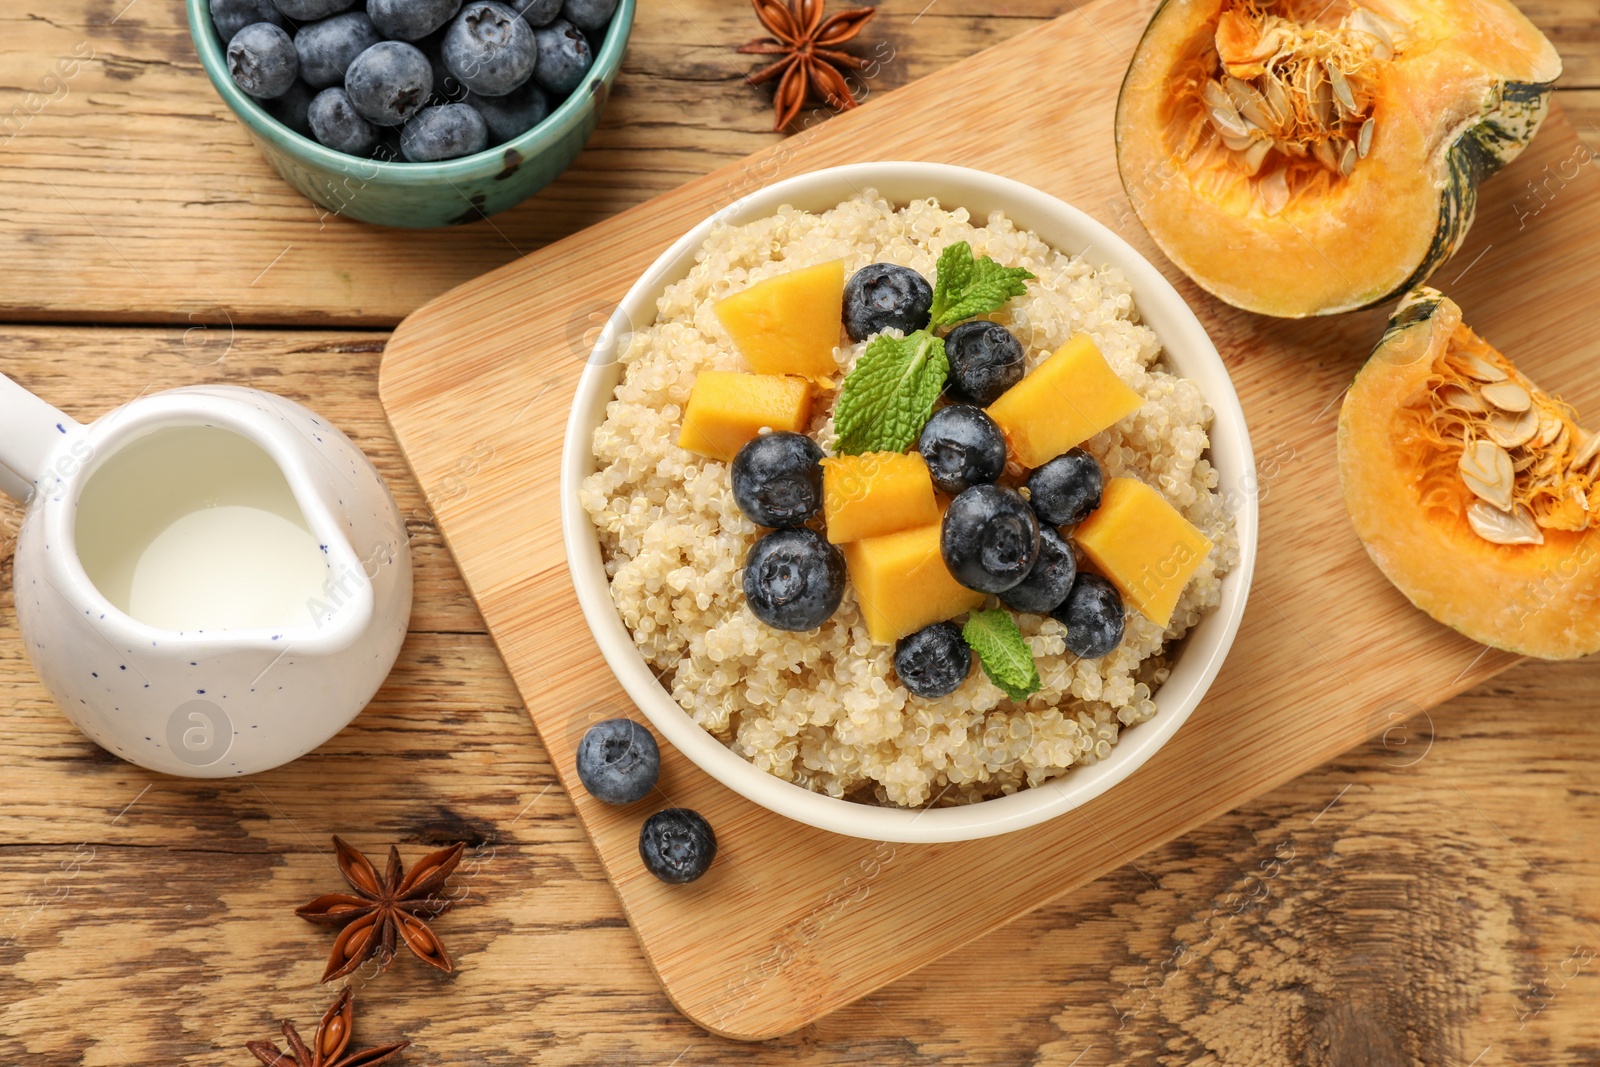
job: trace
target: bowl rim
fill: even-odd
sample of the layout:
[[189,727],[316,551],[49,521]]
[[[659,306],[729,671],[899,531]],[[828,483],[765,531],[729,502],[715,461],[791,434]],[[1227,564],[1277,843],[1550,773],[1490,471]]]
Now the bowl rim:
[[[1239,629],[1253,575],[1259,524],[1254,457],[1243,412],[1225,364],[1193,310],[1153,264],[1104,225],[1056,197],[1009,178],[949,164],[891,161],[827,167],[783,179],[735,200],[708,217],[664,251],[628,291],[606,324],[580,379],[564,438],[561,472],[561,519],[567,560],[581,608],[602,654],[627,693],[655,728],[702,770],[745,798],[797,822],[850,837],[902,843],[929,843],[979,839],[1027,828],[1081,806],[1126,779],[1175,734],[1214,681]],[[1191,630],[1179,658],[1206,655],[1187,690],[1169,693],[1171,680],[1156,691],[1158,714],[1122,736],[1107,759],[1015,793],[965,805],[912,809],[871,805],[827,796],[769,774],[730,750],[684,712],[651,671],[614,607],[594,525],[577,497],[582,480],[593,468],[592,433],[614,388],[616,353],[633,321],[654,322],[656,302],[666,286],[684,276],[713,227],[763,218],[785,204],[818,211],[817,204],[838,203],[866,188],[912,181],[931,187],[954,187],[970,197],[992,200],[1018,225],[1037,232],[1040,217],[1078,235],[1093,266],[1119,268],[1128,280],[1143,322],[1165,321],[1158,333],[1164,352],[1182,351],[1186,378],[1200,365],[1215,385],[1202,391],[1214,414],[1208,452],[1222,479],[1219,490],[1238,494],[1233,511],[1240,561],[1224,578],[1221,605]],[[1227,446],[1226,468],[1217,462],[1219,435]],[[937,199],[947,208],[967,206],[946,195]],[[1209,623],[1203,648],[1191,639]]]
[[304,162],[370,181],[385,179],[423,183],[432,181],[467,180],[497,174],[505,168],[507,151],[515,151],[524,159],[533,158],[546,143],[558,141],[581,125],[594,100],[593,85],[608,83],[619,70],[634,21],[637,0],[621,0],[586,78],[587,88],[572,92],[540,122],[517,137],[468,156],[432,163],[381,160],[350,155],[327,147],[289,127],[267,111],[261,103],[241,90],[227,72],[224,49],[210,16],[208,0],[185,0],[190,33],[203,69],[223,101],[253,135],[266,139]]

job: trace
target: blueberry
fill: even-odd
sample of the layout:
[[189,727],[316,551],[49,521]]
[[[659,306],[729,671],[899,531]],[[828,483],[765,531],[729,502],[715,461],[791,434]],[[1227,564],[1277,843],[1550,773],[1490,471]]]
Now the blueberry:
[[441,45],[441,54],[446,65],[467,88],[483,96],[505,95],[525,83],[534,72],[538,58],[533,29],[510,8],[493,0],[476,0],[466,5],[446,32]]
[[229,42],[226,52],[227,64],[234,81],[244,92],[259,99],[271,99],[284,95],[292,88],[298,76],[298,60],[292,39],[284,29],[272,23],[255,23],[241,29]]
[[735,501],[743,513],[758,525],[775,528],[801,525],[818,513],[822,505],[822,449],[806,435],[787,431],[778,431],[756,437],[741,448],[731,464],[731,482]]
[[314,138],[325,146],[348,154],[365,156],[370,154],[378,144],[378,128],[356,112],[345,89],[335,87],[324,90],[313,99],[309,109],[309,120]]
[[532,26],[537,27],[547,25],[562,14],[562,0],[509,0],[509,5],[515,10]]
[[346,74],[345,87],[356,110],[368,120],[382,126],[401,126],[425,106],[432,91],[432,70],[425,55],[413,45],[402,42],[384,41],[370,47],[355,58]]
[[544,91],[530,81],[507,95],[496,97],[484,97],[469,93],[465,100],[479,111],[487,124],[491,143],[498,144],[511,140],[542,122],[550,110],[549,100]]
[[294,41],[299,60],[301,77],[310,85],[318,89],[344,85],[346,72],[352,61],[365,50],[382,39],[365,12],[348,12],[302,26],[295,36]]
[[1049,461],[1031,473],[1027,482],[1030,503],[1041,520],[1052,525],[1074,525],[1081,522],[1100,506],[1104,480],[1098,461],[1082,448],[1076,448]]
[[1067,650],[1082,658],[1089,659],[1099,658],[1111,652],[1120,644],[1125,630],[1126,614],[1121,596],[1108,580],[1096,574],[1079,574],[1065,601],[1051,614],[1067,628],[1065,642]]
[[444,62],[441,54],[443,33],[437,32],[412,43],[426,55],[430,64],[433,80],[433,92],[429,102],[435,104],[469,102],[470,93],[466,86],[451,72]]
[[484,150],[488,144],[488,130],[484,120],[477,110],[464,102],[425,107],[406,123],[401,135],[401,147],[406,160],[413,162],[435,162],[470,155]]
[[298,78],[287,92],[273,99],[261,102],[265,110],[286,127],[305,137],[314,137],[309,118],[309,107],[317,92]]
[[717,851],[716,837],[708,822],[698,813],[688,809],[672,808],[655,813],[646,820],[641,830],[639,842],[640,855],[647,870],[661,881],[673,884],[688,884],[702,876],[712,864]]
[[545,89],[558,98],[565,98],[581,85],[594,60],[589,42],[582,32],[565,20],[558,19],[550,24],[534,31],[538,57],[533,77]]
[[927,462],[934,485],[947,494],[956,495],[973,485],[995,482],[1006,466],[1007,448],[1003,433],[995,422],[981,408],[966,404],[952,404],[936,412],[925,425],[918,441],[918,450]]
[[940,622],[927,627],[899,640],[896,644],[893,659],[895,671],[904,686],[915,695],[926,698],[939,698],[954,692],[969,675],[972,662],[972,653],[959,628],[952,622]]
[[367,13],[378,30],[387,38],[415,42],[443,26],[456,16],[462,0],[367,0]]
[[565,0],[560,9],[561,16],[579,28],[589,33],[597,33],[605,28],[614,15],[618,5],[618,0]]
[[964,586],[985,593],[1001,593],[1024,581],[1039,556],[1040,530],[1036,516],[1017,491],[989,484],[973,486],[955,497],[944,516],[941,529],[941,554],[953,577]]
[[1040,530],[1040,543],[1038,559],[1022,582],[1000,594],[1000,599],[1014,611],[1045,615],[1059,607],[1064,601],[1073,585],[1077,572],[1075,556],[1072,546],[1051,526],[1042,526]]
[[933,298],[932,288],[920,274],[908,268],[890,263],[874,263],[855,272],[846,284],[844,293],[843,322],[848,336],[857,343],[890,327],[909,334],[928,325]]
[[300,23],[318,20],[349,9],[353,6],[354,0],[273,0],[279,11],[290,19]]
[[271,0],[209,0],[209,10],[218,36],[225,46],[241,30],[248,25],[263,22],[287,28],[286,20]]
[[987,407],[1025,375],[1025,352],[1019,340],[1002,326],[981,319],[959,324],[947,336],[945,342],[952,386],[958,396]]
[[650,731],[639,723],[623,718],[602,721],[589,728],[581,739],[576,756],[576,771],[586,790],[597,799],[607,804],[626,805],[644,798],[653,790],[659,777],[660,757],[658,745]]
[[840,604],[847,581],[843,553],[810,528],[777,529],[761,538],[748,553],[743,574],[743,589],[752,612],[760,621],[777,630],[804,632],[818,628],[834,614]]

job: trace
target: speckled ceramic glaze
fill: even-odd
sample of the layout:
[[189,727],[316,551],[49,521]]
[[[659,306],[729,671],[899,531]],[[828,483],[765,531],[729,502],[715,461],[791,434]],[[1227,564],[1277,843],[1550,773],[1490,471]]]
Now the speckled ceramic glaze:
[[202,65],[215,88],[266,157],[288,183],[330,213],[389,226],[425,228],[467,223],[510,208],[542,189],[570,165],[596,127],[624,53],[633,20],[636,0],[621,0],[585,83],[538,125],[513,140],[468,157],[431,164],[380,162],[334,151],[285,127],[235,84],[227,68],[224,48],[210,19],[207,0],[186,0],[190,30]]
[[[26,650],[51,695],[81,731],[108,751],[150,769],[190,777],[223,777],[259,772],[285,763],[321,745],[360,713],[390,671],[407,629],[412,590],[410,555],[402,517],[375,468],[342,432],[294,402],[255,390],[224,386],[186,388],[142,397],[84,427],[0,375],[0,490],[31,498],[18,539],[14,571],[16,611]],[[236,432],[278,466],[327,565],[323,596],[308,599],[304,623],[285,627],[177,633],[152,627],[120,611],[95,587],[78,556],[76,524],[81,493],[101,466],[137,440],[173,427],[207,427]]]

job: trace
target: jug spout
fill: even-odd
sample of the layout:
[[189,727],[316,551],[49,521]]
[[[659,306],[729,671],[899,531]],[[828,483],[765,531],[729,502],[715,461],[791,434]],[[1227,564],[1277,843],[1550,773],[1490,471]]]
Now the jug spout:
[[[76,421],[26,390],[4,375],[0,375],[0,491],[16,499],[27,501],[37,486],[52,474],[47,465],[64,440],[77,437],[82,428]],[[72,461],[75,466],[87,457],[79,456]],[[57,477],[66,477],[68,472],[60,472]]]

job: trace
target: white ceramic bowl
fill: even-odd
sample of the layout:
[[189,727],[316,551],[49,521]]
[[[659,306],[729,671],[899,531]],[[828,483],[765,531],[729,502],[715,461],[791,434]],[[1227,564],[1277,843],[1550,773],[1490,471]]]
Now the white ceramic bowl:
[[[702,222],[666,251],[628,292],[601,337],[580,381],[565,438],[561,484],[562,522],[567,556],[581,607],[603,654],[630,697],[663,736],[714,778],[746,798],[799,822],[852,837],[910,843],[954,841],[987,837],[1035,825],[1085,803],[1128,777],[1179,729],[1213,681],[1238,630],[1250,585],[1257,543],[1258,520],[1254,460],[1242,411],[1224,364],[1197,318],[1156,268],[1107,228],[1064,202],[1018,182],[966,168],[926,163],[888,162],[837,167],[789,178],[747,196]],[[619,352],[632,325],[654,322],[656,302],[667,285],[684,277],[713,225],[758,220],[785,204],[812,211],[826,210],[870,187],[897,204],[932,197],[948,210],[963,206],[979,221],[997,209],[1062,252],[1083,253],[1093,265],[1119,267],[1130,283],[1140,313],[1162,341],[1168,366],[1197,383],[1216,415],[1211,431],[1211,457],[1236,524],[1241,560],[1223,580],[1221,604],[1188,634],[1166,682],[1155,695],[1155,718],[1123,731],[1109,758],[1030,789],[975,804],[917,810],[872,806],[818,794],[760,771],[696,724],[659,684],[614,608],[594,526],[578,499],[578,486],[594,469],[591,439],[620,378]]]

